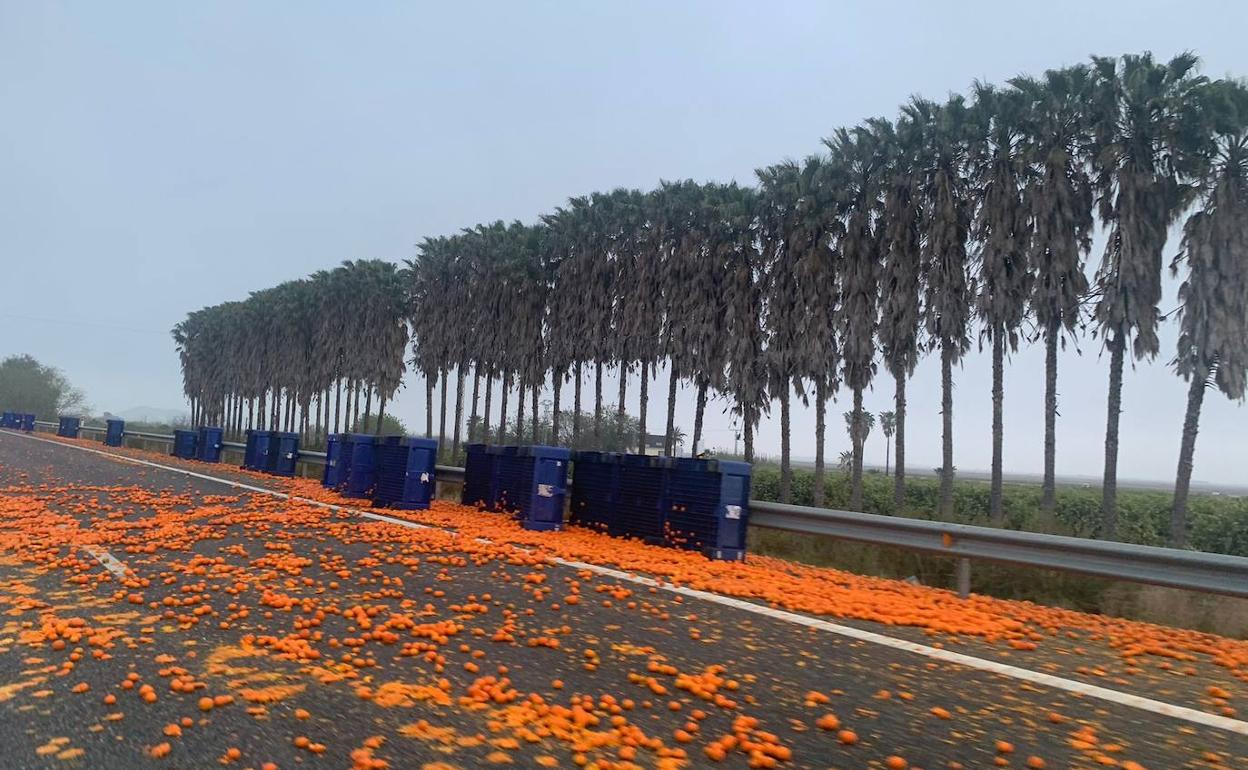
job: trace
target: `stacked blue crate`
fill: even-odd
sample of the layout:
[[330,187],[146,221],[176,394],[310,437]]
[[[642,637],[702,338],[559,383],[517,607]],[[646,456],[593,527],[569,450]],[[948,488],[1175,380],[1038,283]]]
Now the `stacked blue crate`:
[[339,442],[339,453],[340,457],[334,489],[341,494],[345,492],[354,451],[353,434],[347,433],[338,434]]
[[4,411],[0,417],[0,428],[10,429],[18,426],[17,415],[11,411]]
[[375,505],[408,510],[421,510],[429,508],[435,486],[435,470],[438,445],[437,440],[400,436],[387,436],[375,449],[376,476],[373,493],[373,501]]
[[507,446],[499,456],[498,477],[498,492],[499,504],[503,509],[514,511],[525,529],[545,531],[562,529],[564,504],[567,484],[567,474],[571,453],[567,448],[544,446]]
[[272,474],[282,476],[293,476],[295,473],[299,449],[299,434],[295,432],[273,432],[266,470]]
[[106,446],[114,447],[118,447],[122,445],[124,436],[124,420],[118,419],[109,419],[106,421],[107,427],[105,434],[104,442]]
[[192,430],[174,430],[174,440],[171,454],[176,457],[189,460],[195,459],[196,455],[196,448],[198,437],[197,432]]
[[615,535],[619,529],[615,522],[614,512],[618,491],[621,463],[621,454],[612,452],[581,451],[574,454],[572,494],[570,505],[570,523]]
[[269,463],[269,457],[272,444],[272,431],[264,430],[255,430],[249,429],[246,433],[246,442],[243,465],[244,469],[256,471],[265,471]]
[[668,476],[665,506],[666,510],[664,531],[666,543],[676,547],[700,551],[711,558],[725,560],[743,560],[745,555],[745,536],[748,523],[748,503],[750,491],[751,467],[748,463],[728,461],[680,458],[675,460]]
[[521,447],[517,445],[494,445],[489,448],[493,463],[494,489],[494,504],[491,509],[518,513],[522,502],[529,499],[526,490],[532,489],[532,464],[521,459],[519,454]]
[[668,474],[672,465],[672,458],[628,454],[621,457],[619,474],[618,493],[612,517],[616,529],[614,534],[637,538],[652,544],[661,544],[664,540],[666,503],[665,496]]
[[493,510],[497,502],[496,488],[497,460],[498,455],[491,452],[491,447],[479,443],[466,445],[466,455],[464,481],[461,494],[461,501],[463,505],[477,506],[487,510]]
[[31,413],[21,415],[20,429],[27,433],[34,433],[35,427],[36,415]]
[[321,482],[323,487],[330,489],[337,487],[341,480],[342,462],[342,453],[343,445],[339,434],[328,435],[326,450],[326,459]]
[[349,434],[350,451],[349,464],[342,493],[347,497],[358,498],[367,498],[371,496],[375,482],[375,465],[374,454],[376,437],[371,434]]
[[81,425],[81,417],[59,416],[57,436],[68,438],[78,438]]
[[201,426],[198,434],[197,459],[204,462],[215,463],[220,461],[221,452],[224,433],[223,429],[219,427]]

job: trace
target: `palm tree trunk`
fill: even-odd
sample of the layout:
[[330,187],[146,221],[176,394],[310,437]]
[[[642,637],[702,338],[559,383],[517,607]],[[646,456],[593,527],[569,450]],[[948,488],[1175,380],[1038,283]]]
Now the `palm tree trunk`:
[[780,501],[786,504],[791,503],[792,491],[791,444],[791,389],[787,376],[781,384],[779,393],[781,410],[781,459],[779,493]]
[[815,378],[816,402],[815,431],[816,435],[815,462],[812,496],[813,506],[822,507],[824,503],[825,487],[825,447],[827,390],[825,378],[820,376]]
[[448,374],[447,369],[444,365],[440,371],[440,386],[439,390],[440,396],[439,444],[440,452],[444,454],[446,446],[446,427],[447,405],[447,396]]
[[698,383],[697,399],[695,409],[695,417],[691,455],[696,457],[702,444],[702,439],[704,414],[707,398],[707,382],[703,380]]
[[474,440],[474,426],[479,430],[478,421],[479,413],[478,409],[479,403],[479,395],[481,380],[481,375],[478,366],[474,364],[472,377],[473,385],[471,400],[471,406],[467,434],[466,443],[472,443]]
[[465,364],[461,363],[456,368],[456,391],[454,423],[452,442],[452,458],[458,457],[462,437],[461,428],[463,420]]
[[434,386],[436,379],[436,373],[431,374],[427,371],[425,375],[426,393],[426,438],[433,438],[433,398]]
[[386,400],[386,396],[384,392],[379,393],[379,408],[376,423],[375,435],[381,435],[385,412]]
[[355,388],[355,392],[353,405],[352,422],[358,432],[361,428],[360,424],[361,392],[363,386],[357,378]]
[[1059,323],[1055,320],[1049,323],[1046,330],[1045,397],[1044,467],[1043,472],[1041,506],[1041,519],[1048,523],[1052,523],[1055,506],[1055,465],[1056,443],[1055,428],[1057,409],[1057,348],[1059,332]]
[[523,442],[523,438],[525,426],[526,408],[526,385],[523,373],[517,376],[518,391],[517,396],[517,405],[515,429],[516,442],[519,444]]
[[343,428],[345,432],[350,433],[355,432],[355,427],[352,422],[353,406],[353,400],[355,392],[354,378],[347,378],[346,383],[346,401],[343,416]]
[[262,389],[257,399],[258,403],[258,407],[256,410],[256,422],[253,423],[253,427],[258,430],[264,430],[266,407],[266,391]]
[[669,382],[669,389],[667,403],[667,414],[665,434],[665,454],[670,457],[675,455],[675,431],[674,419],[678,384],[677,369],[672,361]]
[[861,511],[863,507],[863,482],[862,475],[863,471],[864,427],[862,388],[856,386],[853,390],[853,410],[851,434],[852,451],[851,470],[851,486],[850,511]]
[[509,394],[511,373],[509,370],[505,370],[502,377],[500,392],[500,419],[498,429],[498,444],[506,444],[507,403]]
[[342,378],[336,378],[336,394],[334,402],[333,431],[336,434],[340,433],[340,409],[342,405]]
[[953,484],[953,467],[952,376],[953,348],[952,343],[942,341],[941,352],[942,399],[942,468],[939,492],[939,511],[942,517],[947,520],[953,516],[952,488]]
[[574,365],[574,398],[572,422],[572,429],[571,446],[574,448],[579,448],[579,442],[581,423],[582,401],[582,362],[578,360]]
[[552,370],[552,408],[550,445],[557,446],[561,443],[559,439],[560,419],[562,381],[563,375],[561,370]]
[[1171,517],[1169,546],[1176,548],[1185,548],[1187,533],[1187,510],[1193,464],[1195,443],[1197,435],[1201,408],[1209,374],[1209,369],[1194,373],[1190,382],[1176,479],[1174,500]]
[[493,369],[487,369],[485,376],[485,397],[484,401],[480,436],[476,439],[482,443],[489,443],[491,438],[490,429],[490,419],[492,403],[493,385]]
[[374,390],[371,384],[365,384],[365,404],[363,418],[366,425],[368,421],[371,411],[373,391]]
[[905,431],[906,409],[906,379],[904,375],[895,378],[895,406],[896,419],[893,474],[894,482],[893,501],[894,513],[898,513],[902,510],[905,500]]
[[541,379],[544,379],[544,374],[539,374],[538,381],[531,383],[530,393],[531,395],[531,444],[539,444],[539,430],[540,426],[539,411],[539,398],[542,385]]
[[992,449],[990,495],[990,519],[993,524],[1000,526],[1004,521],[1003,498],[1003,470],[1002,466],[1003,440],[1003,369],[1005,346],[1005,335],[1003,329],[997,327],[993,332],[992,367]]
[[743,430],[744,458],[745,462],[754,463],[754,427],[752,415],[754,411],[749,407],[743,408]]
[[1119,425],[1121,411],[1121,398],[1125,352],[1125,344],[1117,334],[1113,334],[1106,342],[1110,352],[1110,377],[1107,410],[1107,417],[1104,456],[1104,470],[1102,494],[1102,513],[1103,517],[1102,538],[1113,540],[1117,538],[1117,509],[1116,505]]
[[256,400],[253,398],[248,400],[248,405],[247,428],[250,429],[255,429],[255,422]]
[[617,413],[622,427],[626,414],[626,397],[628,370],[625,364],[621,361],[619,375],[618,404]]
[[603,362],[600,360],[595,362],[596,375],[595,378],[595,403],[593,427],[593,444],[594,448],[601,448],[603,407],[603,390],[602,385],[604,366]]
[[645,454],[646,453],[648,390],[649,380],[649,361],[643,359],[641,366],[640,398],[638,432],[639,438],[639,454]]

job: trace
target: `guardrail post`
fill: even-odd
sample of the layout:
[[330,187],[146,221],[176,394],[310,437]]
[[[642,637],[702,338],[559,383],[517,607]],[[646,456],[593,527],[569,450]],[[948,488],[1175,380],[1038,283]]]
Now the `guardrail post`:
[[965,599],[969,597],[971,582],[971,561],[967,558],[963,557],[958,559],[956,570],[956,589],[960,598]]

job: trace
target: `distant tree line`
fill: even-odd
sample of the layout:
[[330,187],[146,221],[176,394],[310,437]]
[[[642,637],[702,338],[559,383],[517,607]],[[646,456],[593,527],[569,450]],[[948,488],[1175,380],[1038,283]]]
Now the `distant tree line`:
[[82,391],[71,385],[63,373],[57,368],[45,365],[28,355],[13,355],[0,361],[0,406],[3,410],[34,414],[40,420],[54,420],[60,415],[78,415],[87,409],[86,398]]
[[[691,450],[702,448],[704,408],[713,393],[726,398],[741,422],[746,458],[753,458],[756,423],[778,402],[781,431],[780,499],[791,499],[791,401],[814,401],[816,450],[813,501],[823,503],[827,402],[843,389],[851,395],[850,506],[862,508],[863,443],[869,430],[862,401],[881,364],[894,380],[894,403],[887,430],[894,446],[894,504],[900,509],[905,494],[906,384],[922,355],[940,356],[942,399],[942,460],[938,509],[943,518],[953,515],[953,369],[976,341],[992,350],[992,427],[991,520],[1002,521],[1003,372],[1006,356],[1026,340],[1045,348],[1044,463],[1041,515],[1054,515],[1058,348],[1088,333],[1110,354],[1101,535],[1115,537],[1119,413],[1125,360],[1157,356],[1164,250],[1170,226],[1183,221],[1183,238],[1170,270],[1182,276],[1174,370],[1190,383],[1171,522],[1171,543],[1185,542],[1187,497],[1201,404],[1209,385],[1233,399],[1244,398],[1248,343],[1248,90],[1241,81],[1207,79],[1190,53],[1162,63],[1144,54],[1104,58],[994,85],[979,83],[942,103],[913,97],[894,119],[876,118],[833,132],[816,155],[759,169],[755,186],[670,180],[649,193],[625,188],[573,198],[534,224],[494,222],[425,241],[401,270],[380,262],[357,263],[193,314],[176,329],[188,397],[202,414],[257,426],[278,423],[312,432],[336,431],[343,392],[351,415],[383,407],[400,383],[410,329],[410,362],[425,380],[426,433],[447,439],[448,393],[455,393],[449,433],[457,451],[467,423],[475,438],[538,437],[538,395],[553,384],[573,383],[570,409],[553,387],[550,435],[600,446],[609,412],[623,415],[631,381],[641,389],[635,446],[645,448],[651,378],[667,366],[666,451],[675,452],[675,395],[682,382],[697,392]],[[1088,257],[1098,222],[1108,242],[1090,281]],[[603,394],[604,371],[618,372],[618,393]]]

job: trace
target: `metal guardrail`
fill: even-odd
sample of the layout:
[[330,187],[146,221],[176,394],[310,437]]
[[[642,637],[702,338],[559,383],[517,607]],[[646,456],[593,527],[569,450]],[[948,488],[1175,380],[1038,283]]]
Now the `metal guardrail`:
[[[1077,573],[1104,578],[1248,598],[1248,558],[1243,557],[1027,532],[751,500],[750,505],[750,526],[823,536],[938,555],[958,559],[958,592],[964,596],[969,592],[970,560],[974,559],[1019,566]],[[439,483],[463,484],[465,470],[458,466],[436,465]],[[326,453],[300,449],[297,460],[324,466]],[[124,436],[172,442],[172,435],[125,431]],[[223,441],[225,447],[241,451],[245,444]],[[36,422],[37,427],[57,428],[56,423]],[[100,428],[82,426],[82,430],[102,432]]]

